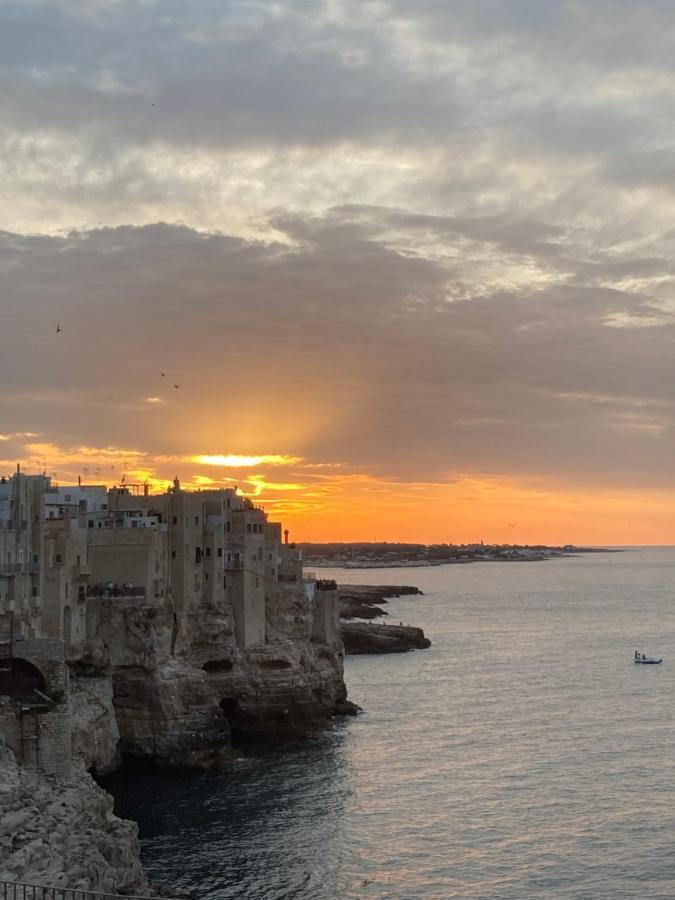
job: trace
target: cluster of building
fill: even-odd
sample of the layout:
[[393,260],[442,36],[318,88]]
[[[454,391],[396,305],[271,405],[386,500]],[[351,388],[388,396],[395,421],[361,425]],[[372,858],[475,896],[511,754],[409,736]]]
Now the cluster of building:
[[[266,643],[266,598],[283,585],[295,584],[314,599],[315,582],[303,578],[301,557],[277,523],[269,522],[264,511],[232,489],[185,491],[177,478],[164,494],[151,494],[147,484],[116,486],[54,486],[46,475],[25,475],[18,470],[13,476],[0,479],[0,696],[18,701],[22,718],[10,728],[0,712],[0,730],[14,730],[22,755],[26,758],[26,731],[33,740],[27,718],[49,705],[67,685],[66,664],[77,660],[95,640],[103,598],[119,598],[120,603],[156,604],[171,608],[177,636],[188,619],[210,609],[228,609],[237,646],[242,652]],[[334,639],[335,624],[317,613],[317,626],[333,632],[317,638]]]

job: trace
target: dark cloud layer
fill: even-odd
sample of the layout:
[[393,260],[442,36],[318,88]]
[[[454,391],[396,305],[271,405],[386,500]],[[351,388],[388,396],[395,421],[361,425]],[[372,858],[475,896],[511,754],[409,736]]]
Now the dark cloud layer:
[[[536,290],[498,291],[455,297],[454,267],[393,247],[386,236],[402,214],[387,210],[347,208],[322,217],[278,216],[274,227],[295,243],[258,243],[166,225],[109,229],[54,238],[3,236],[0,263],[5,273],[0,359],[22,407],[6,394],[0,405],[17,430],[47,430],[57,440],[121,446],[137,446],[139,434],[154,453],[221,452],[232,437],[235,452],[272,452],[260,443],[281,427],[275,451],[369,467],[375,474],[440,479],[464,472],[503,473],[582,482],[622,479],[638,485],[670,480],[673,434],[673,322],[668,318],[651,325],[653,311],[645,294],[561,279],[556,258],[544,251],[539,262],[553,279]],[[446,248],[469,235],[480,252],[499,246],[499,253],[522,253],[527,224],[515,222],[516,250],[491,218],[480,241],[481,222],[434,219],[414,225],[441,233]],[[230,416],[241,409],[258,411],[234,438]],[[317,428],[282,431],[288,415]],[[158,392],[167,403],[151,411],[142,401]],[[181,383],[180,393],[169,390],[163,372]],[[647,273],[659,268],[659,260],[647,260]],[[187,434],[172,423],[190,421]],[[645,273],[645,260],[635,260],[636,271]],[[635,469],[636,457],[649,464]]]

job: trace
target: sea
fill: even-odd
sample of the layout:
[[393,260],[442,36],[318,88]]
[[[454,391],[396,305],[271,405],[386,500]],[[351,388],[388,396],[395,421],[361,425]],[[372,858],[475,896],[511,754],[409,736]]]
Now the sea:
[[[501,562],[404,569],[320,570],[343,583],[405,583],[420,586],[425,595],[392,599],[386,606],[389,621],[420,625],[433,643],[430,649],[395,655],[347,657],[344,670],[350,698],[364,709],[357,718],[336,721],[328,731],[307,739],[248,747],[243,757],[219,772],[121,773],[106,784],[116,797],[116,811],[139,822],[143,862],[150,878],[171,888],[174,896],[260,900],[329,900],[354,898],[523,900],[527,898],[648,898],[675,899],[675,547],[630,549],[536,562]],[[664,658],[661,666],[634,665],[634,650]]]

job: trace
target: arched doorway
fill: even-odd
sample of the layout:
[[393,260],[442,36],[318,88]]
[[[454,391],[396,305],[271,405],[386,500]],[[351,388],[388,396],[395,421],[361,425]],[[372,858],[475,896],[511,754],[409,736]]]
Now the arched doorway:
[[6,695],[19,700],[35,700],[35,689],[44,693],[46,689],[45,679],[39,669],[31,663],[22,659],[13,658],[9,660],[3,660],[0,669],[0,695]]

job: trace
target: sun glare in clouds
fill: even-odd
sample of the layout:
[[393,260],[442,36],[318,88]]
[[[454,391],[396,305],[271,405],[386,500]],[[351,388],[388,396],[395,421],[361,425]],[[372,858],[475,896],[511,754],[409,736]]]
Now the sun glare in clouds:
[[284,465],[295,464],[301,462],[299,457],[288,456],[272,454],[255,456],[237,455],[199,455],[191,457],[191,461],[202,465],[215,466],[227,468],[245,468],[255,467],[263,464],[278,465]]

